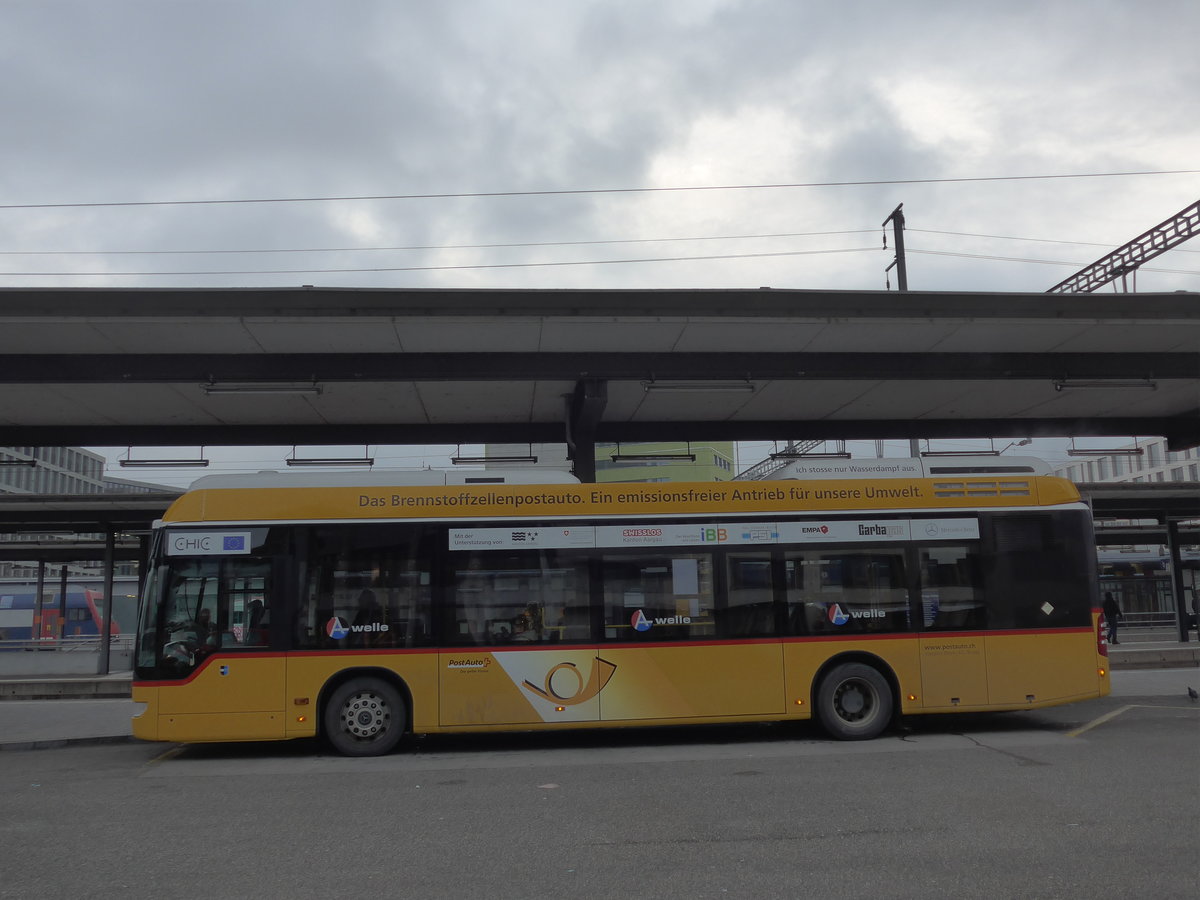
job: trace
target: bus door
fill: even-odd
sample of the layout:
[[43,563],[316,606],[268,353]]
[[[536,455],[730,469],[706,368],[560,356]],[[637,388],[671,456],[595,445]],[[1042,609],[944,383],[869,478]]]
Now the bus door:
[[637,553],[612,553],[602,556],[604,642],[596,665],[605,667],[608,681],[599,695],[601,716],[605,721],[702,719],[781,714],[785,711],[782,646],[777,637],[770,552],[761,551],[732,551],[722,554],[648,548]]
[[989,704],[987,649],[984,632],[987,627],[987,609],[982,590],[977,544],[925,546],[919,549],[921,634],[920,651],[923,708],[942,710],[982,706]]
[[599,658],[592,638],[589,567],[586,557],[566,550],[550,548],[516,549],[515,543],[547,544],[570,541],[570,534],[541,535],[539,529],[471,529],[452,532],[451,542],[492,541],[501,549],[452,553],[445,649],[439,652],[439,721],[442,726],[503,726],[596,721],[599,717],[599,696],[612,673]]
[[[158,713],[172,719],[172,732],[177,740],[187,740],[192,731],[206,739],[260,739],[284,737],[285,664],[281,655],[268,653],[267,631],[275,595],[272,559],[249,555],[254,544],[249,531],[235,535],[200,535],[184,532],[190,543],[168,544],[169,556],[174,548],[190,556],[170,559],[162,603],[162,666],[187,679],[189,689],[161,691]],[[210,536],[217,545],[245,548],[246,556],[197,555],[204,545],[197,542]]]

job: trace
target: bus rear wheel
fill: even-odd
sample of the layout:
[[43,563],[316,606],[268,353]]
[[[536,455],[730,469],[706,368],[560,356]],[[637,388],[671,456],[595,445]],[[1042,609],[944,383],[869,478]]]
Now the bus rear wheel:
[[817,713],[821,725],[832,737],[842,740],[869,740],[881,734],[891,721],[894,704],[891,689],[886,679],[878,670],[864,663],[844,663],[836,666],[822,679],[817,694]]
[[403,735],[406,723],[406,710],[404,701],[397,689],[383,680],[370,677],[353,678],[340,686],[330,695],[323,716],[325,734],[336,751],[344,755],[361,757],[383,755],[393,751]]

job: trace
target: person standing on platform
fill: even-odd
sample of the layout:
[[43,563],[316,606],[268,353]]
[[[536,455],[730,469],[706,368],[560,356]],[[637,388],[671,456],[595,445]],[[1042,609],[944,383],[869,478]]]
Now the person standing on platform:
[[1123,615],[1117,602],[1114,598],[1112,592],[1106,592],[1104,601],[1102,606],[1102,610],[1107,624],[1107,637],[1109,644],[1118,644],[1117,635],[1118,621]]

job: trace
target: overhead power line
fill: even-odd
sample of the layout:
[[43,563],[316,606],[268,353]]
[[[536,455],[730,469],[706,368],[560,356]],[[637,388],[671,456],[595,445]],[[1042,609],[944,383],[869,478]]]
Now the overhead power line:
[[414,245],[375,247],[289,248],[255,249],[173,250],[102,250],[98,251],[76,250],[59,251],[51,250],[27,251],[0,250],[1,255],[158,255],[249,254],[360,252],[395,251],[433,251],[475,249],[505,249],[651,243],[739,240],[845,235],[875,233],[874,229],[735,235],[560,241],[430,245]]
[[[159,250],[0,250],[0,256],[129,256],[299,254],[369,252],[397,252],[540,248],[637,244],[759,240],[804,237],[876,234],[877,228],[846,230],[690,236],[559,241],[473,243],[469,244],[264,248],[171,249]],[[1116,242],[1095,242],[1011,236],[949,230],[906,228],[907,233],[937,235],[1085,247],[1111,247]],[[1173,251],[1181,253],[1200,253],[1200,251],[1176,246]]]
[[438,265],[422,266],[255,270],[127,272],[108,271],[86,272],[5,272],[0,275],[30,277],[193,276],[237,275],[330,274],[463,270],[534,268],[716,260],[745,259],[867,252],[879,252],[877,247],[856,248],[692,256],[549,262],[534,262],[491,264]]
[[[1034,258],[1011,257],[995,255],[908,248],[907,252],[919,254],[1010,262],[1079,267],[1079,262]],[[1169,274],[1200,275],[1200,271],[1194,270],[1171,269],[1154,267],[1143,267],[1144,271]]]
[[704,191],[762,190],[807,188],[1031,181],[1069,179],[1131,177],[1191,174],[1200,174],[1200,170],[1157,170],[1148,171],[942,178],[842,181],[720,185],[570,189],[521,191],[449,192],[414,194],[215,199],[181,200],[82,202],[22,204],[0,204],[0,210],[209,205],[400,200],[461,199],[516,197],[656,193]]
[[[139,277],[328,274],[538,268],[718,260],[728,260],[869,252],[879,252],[879,247],[864,247],[818,250],[689,256],[546,262],[526,262],[495,264],[430,265],[422,266],[320,268],[286,269],[152,271],[92,271],[0,272],[0,277]],[[1081,264],[1076,261],[1018,257],[926,249],[908,248],[907,253],[1019,263],[1077,267]],[[1200,271],[1143,266],[1144,271],[1168,274],[1200,275]]]
[[[1018,237],[981,233],[954,231],[911,228],[905,228],[908,233],[917,233],[934,234],[947,236],[972,237],[998,240],[1058,244],[1074,246],[1114,247],[1115,242],[1076,241],[1059,239]],[[1172,248],[1179,252],[1188,253],[1200,253],[1200,250],[1194,250],[1183,248]]]

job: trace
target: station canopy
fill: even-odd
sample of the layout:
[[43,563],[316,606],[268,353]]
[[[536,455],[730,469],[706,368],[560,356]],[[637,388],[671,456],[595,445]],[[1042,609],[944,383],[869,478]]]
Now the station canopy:
[[1173,450],[1200,445],[1200,294],[1045,294],[780,290],[450,290],[302,288],[262,289],[0,289],[0,443],[9,446],[126,446],[305,445],[566,442],[577,450],[598,441],[769,440],[1163,435]]

